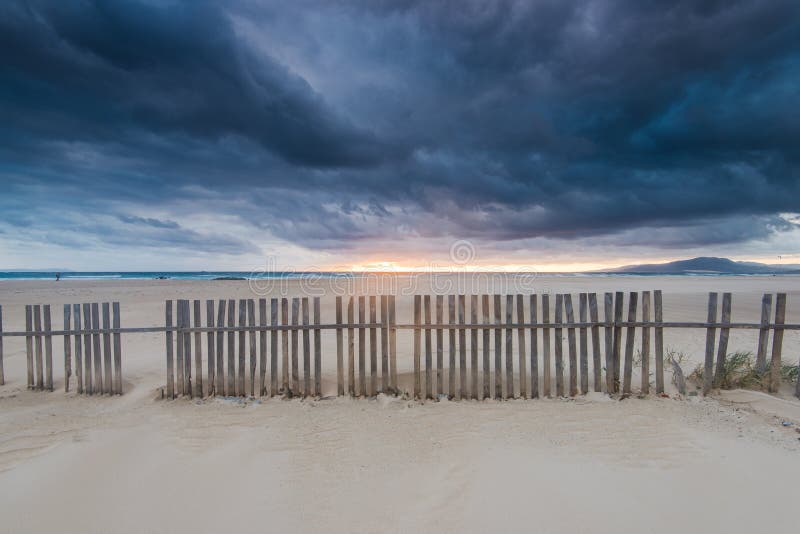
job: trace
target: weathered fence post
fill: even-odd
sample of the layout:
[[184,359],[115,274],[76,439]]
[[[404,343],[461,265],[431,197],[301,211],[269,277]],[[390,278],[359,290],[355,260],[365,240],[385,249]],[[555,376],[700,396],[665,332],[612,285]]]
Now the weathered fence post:
[[89,303],[83,303],[84,329],[84,384],[85,382],[84,392],[89,395],[93,394],[92,365],[92,338],[91,333],[87,332],[92,329],[91,318],[91,308]]
[[[258,299],[259,335],[259,396],[267,396],[267,338],[268,334],[267,329],[267,307],[265,298]],[[211,354],[208,355],[211,359]]]
[[[719,345],[717,353],[716,370],[713,383],[714,387],[721,387],[726,363],[728,341],[729,337],[729,328],[723,326],[720,330]],[[731,319],[731,293],[723,293],[721,323],[724,324],[729,324]]]
[[227,312],[227,327],[229,328],[227,338],[227,351],[228,355],[227,364],[227,377],[226,396],[236,396],[236,373],[235,360],[236,356],[235,349],[235,333],[234,329],[236,320],[236,301],[233,299],[228,299]]
[[[703,394],[708,395],[711,391],[713,383],[714,360],[713,362],[716,328],[710,325],[707,329],[705,359],[703,377]],[[708,313],[707,322],[711,324],[716,323],[718,294],[715,292],[709,292]]]
[[82,348],[81,325],[81,308],[80,304],[73,304],[73,311],[75,330],[74,338],[75,350],[75,372],[77,384],[77,391],[80,395],[84,393],[83,380],[83,363]]
[[366,368],[365,351],[366,343],[365,339],[366,331],[364,325],[366,321],[366,301],[364,296],[358,296],[358,320],[359,324],[358,333],[358,340],[359,344],[358,349],[359,377],[358,387],[359,387],[359,396],[366,396]]
[[482,399],[486,399],[491,397],[491,375],[490,352],[490,329],[485,327],[490,324],[490,301],[488,293],[482,296],[482,318],[484,327],[482,331],[483,335],[483,392]]
[[276,328],[278,325],[278,298],[271,298],[270,303],[270,323],[273,328],[270,334],[270,388],[269,395],[274,398],[278,391],[278,373],[279,369],[278,362],[278,345],[280,333]]
[[449,368],[448,373],[448,399],[454,399],[456,394],[456,331],[453,327],[456,323],[456,295],[448,295],[448,325],[451,325],[448,329]]
[[104,385],[104,389],[103,393],[113,394],[112,353],[111,355],[110,322],[110,307],[108,302],[102,302],[102,322],[103,334],[102,338],[103,344]]
[[663,339],[663,327],[659,326],[663,321],[662,294],[661,290],[654,290],[654,319],[656,324],[654,336],[655,344],[655,371],[656,393],[660,394],[664,393],[664,377],[663,366],[664,362]]
[[506,312],[505,351],[506,355],[505,370],[506,374],[505,379],[506,385],[504,399],[515,397],[514,383],[513,378],[513,330],[511,326],[513,323],[513,317],[514,299],[512,294],[506,295]]
[[389,308],[389,322],[390,326],[389,335],[390,363],[390,386],[393,393],[397,394],[399,390],[398,386],[397,371],[397,362],[396,358],[397,354],[396,335],[396,300],[395,295],[389,295],[389,300],[388,304]]
[[36,389],[40,390],[44,388],[43,359],[42,352],[42,341],[41,306],[35,304],[33,308],[34,312],[35,344],[36,358]]
[[[26,347],[27,369],[27,388],[32,389],[34,385],[34,372],[33,349],[33,339],[32,335],[26,335]],[[32,305],[25,305],[25,316],[26,332],[32,332]]]
[[[225,362],[224,358],[225,340],[225,335],[224,331],[219,331],[216,337],[216,363],[215,382],[214,395],[225,395]],[[216,323],[219,328],[224,328],[225,324],[226,300],[221,298],[217,304],[217,319]]]
[[561,325],[563,321],[563,300],[564,296],[557,293],[555,307],[555,321],[556,325],[554,334],[555,352],[556,384],[556,397],[564,397],[563,355],[563,350],[562,329]]
[[[571,326],[567,328],[568,341],[569,361],[570,365],[569,374],[569,396],[575,396],[578,392],[577,357],[576,336],[575,327]],[[571,294],[564,294],[564,300],[566,315],[567,323],[574,324],[575,320]]]
[[356,395],[355,382],[355,344],[355,331],[352,325],[354,324],[354,296],[349,296],[347,309],[348,331],[348,391],[352,398]]
[[[630,395],[632,391],[632,377],[633,357],[635,334],[635,326],[628,325],[627,332],[625,354],[623,394]],[[629,292],[629,303],[628,322],[633,324],[636,320],[637,309],[638,303],[638,292]]]
[[[517,328],[518,336],[518,353],[519,375],[519,385],[520,397],[524,399],[528,398],[527,389],[527,368],[526,355],[525,328],[522,326],[525,322],[524,298],[522,294],[517,294],[517,321],[520,326]],[[477,346],[477,337],[475,343]]]
[[[113,334],[114,360],[114,373],[115,391],[111,392],[121,395],[123,393],[122,388],[121,354],[121,335],[118,331]],[[113,316],[112,325],[114,329],[119,330],[121,325],[120,308],[119,302],[112,302],[112,312]]]
[[300,303],[300,299],[296,297],[292,298],[291,319],[291,324],[293,328],[291,330],[291,385],[288,396],[291,397],[299,393],[299,372],[298,353],[299,349],[298,344],[299,337],[297,327],[299,323]]
[[[783,334],[784,330],[782,327],[785,321],[786,301],[786,293],[778,293],[776,298],[775,317],[775,325],[773,335],[773,340],[770,371],[769,391],[773,393],[777,392],[779,388],[781,379],[781,358]],[[800,375],[798,379],[800,382]]]
[[249,348],[249,372],[250,394],[253,398],[257,396],[256,389],[256,382],[255,378],[257,366],[256,335],[255,326],[255,303],[254,299],[247,299],[247,305],[248,325],[250,329],[248,334]]
[[194,390],[192,386],[192,333],[190,332],[191,324],[191,308],[189,299],[182,300],[184,310],[183,317],[183,324],[184,330],[183,334],[184,354],[185,384],[185,393],[189,398],[193,398],[194,394]]
[[[343,340],[343,333],[342,328],[336,327],[336,334],[337,358],[337,396],[344,396],[344,364],[343,353],[344,349]],[[343,321],[342,306],[342,296],[336,296],[335,301],[335,318],[337,326],[341,325]]]
[[[473,327],[470,331],[471,373],[471,399],[480,399],[479,380],[479,362],[478,329]],[[470,295],[470,322],[473,326],[478,324],[479,300],[477,295]]]
[[[282,394],[289,396],[291,392],[289,380],[289,331],[285,328],[281,330],[282,372]],[[285,327],[289,325],[289,308],[288,299],[284,297],[281,300],[281,325]],[[351,310],[352,308],[352,296],[351,298]],[[352,343],[352,331],[351,333],[351,345]],[[352,317],[350,322],[352,323]]]
[[591,325],[591,332],[593,352],[593,387],[595,392],[602,392],[602,355],[600,343],[599,324],[597,297],[596,293],[591,293],[588,295],[589,307],[589,313]]
[[[216,364],[217,366],[216,344],[215,331],[207,331],[207,351],[208,355],[207,368],[208,396],[216,395],[217,387]],[[206,299],[206,323],[209,328],[215,328],[215,304],[214,300]]]
[[381,331],[381,392],[386,395],[389,391],[390,374],[389,367],[389,328],[388,305],[389,300],[387,295],[381,295],[380,303]]
[[239,299],[238,332],[238,363],[236,387],[237,389],[236,394],[241,397],[246,396],[246,385],[245,381],[246,371],[246,332],[245,328],[247,324],[247,301],[244,299]]
[[613,326],[614,322],[614,304],[613,302],[614,294],[607,291],[604,295],[604,333],[606,381],[606,393],[611,396],[614,392],[614,342],[614,330]]
[[432,333],[430,328],[431,320],[431,302],[430,295],[423,295],[423,311],[424,323],[426,327],[424,331],[425,359],[425,399],[433,399],[433,382],[432,343]]
[[[582,394],[586,395],[589,391],[588,362],[588,334],[586,326],[581,326],[579,332],[580,371],[580,385]],[[587,293],[579,293],[579,321],[584,324],[587,322]]]
[[93,330],[92,339],[94,366],[94,389],[97,394],[102,394],[104,390],[102,367],[101,338],[100,333],[100,316],[98,303],[91,303],[91,310],[92,328]]
[[760,373],[764,373],[766,369],[766,355],[769,338],[769,321],[772,304],[772,294],[764,294],[762,298],[761,328],[759,331],[758,343],[757,347],[756,370]]
[[544,326],[542,331],[543,343],[543,360],[542,364],[543,370],[543,389],[542,396],[550,398],[552,394],[551,381],[550,333],[549,322],[549,294],[543,294],[541,299],[542,301],[542,322]]
[[45,348],[46,389],[50,391],[54,390],[53,381],[53,371],[52,348],[52,336],[50,333],[52,332],[51,315],[51,305],[43,305],[45,338],[44,342]]
[[[530,393],[532,398],[539,398],[538,343],[538,335],[537,327],[531,327],[530,332],[531,343],[530,360],[531,388]],[[530,313],[530,319],[532,324],[536,324],[538,320],[537,307],[537,295],[531,294],[529,299]]]
[[[69,332],[71,329],[71,310],[72,308],[70,304],[64,304],[64,331],[65,331],[63,340],[64,350],[64,367],[65,371],[64,382],[64,391],[68,393],[71,374],[71,338]],[[2,336],[0,336],[0,386],[3,382],[2,369]],[[0,306],[0,333],[2,333],[2,309]]]
[[[175,396],[174,385],[173,343],[172,318],[173,305],[172,307],[172,300],[167,300],[165,303],[165,326],[166,330],[165,334],[166,342],[166,350],[167,372],[166,383],[167,397],[172,400]],[[76,323],[79,319],[76,315]]]
[[[436,329],[436,396],[444,393],[444,344],[443,329],[440,327]],[[444,320],[444,295],[436,295],[435,305],[436,311],[436,325],[442,325]]]
[[[313,342],[314,340],[314,394],[318,399],[321,395],[321,374],[322,370],[321,349],[321,332],[320,328],[315,328]],[[313,299],[313,324],[319,326],[321,321],[320,298],[315,296]]]
[[[195,356],[195,372],[196,376],[195,381],[195,396],[202,399],[204,395],[203,386],[203,380],[202,376],[203,372],[202,359],[202,335],[200,331],[195,331],[194,334]],[[193,300],[193,306],[194,324],[195,328],[202,328],[202,322],[201,305],[200,300]]]
[[641,392],[644,396],[649,394],[650,386],[649,369],[650,371],[650,328],[646,325],[650,320],[650,311],[651,295],[649,291],[642,291],[642,320],[645,325],[642,329],[641,352]]
[[502,332],[501,326],[502,322],[501,297],[499,294],[494,294],[494,300],[495,340],[495,387],[494,398],[498,399],[502,398]]
[[622,328],[621,323],[623,318],[624,300],[624,292],[616,292],[614,304],[614,330],[613,353],[613,392],[617,394],[620,390],[620,370],[621,362]]
[[[371,397],[377,395],[377,370],[378,366],[377,359],[377,332],[375,327],[371,326],[369,331],[370,347],[370,382],[369,393]],[[376,299],[375,295],[370,295],[368,300],[369,302],[369,320],[372,325],[377,324]]]

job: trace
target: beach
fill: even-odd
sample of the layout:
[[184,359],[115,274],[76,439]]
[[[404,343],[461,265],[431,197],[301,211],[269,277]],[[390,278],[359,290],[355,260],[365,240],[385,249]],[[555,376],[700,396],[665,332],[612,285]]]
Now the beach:
[[[751,532],[768,524],[774,532],[796,531],[796,481],[800,479],[800,404],[787,385],[776,395],[740,390],[679,398],[667,372],[667,396],[617,400],[596,392],[570,399],[418,401],[381,395],[374,399],[336,398],[335,334],[323,332],[323,399],[161,399],[166,367],[163,333],[125,334],[122,347],[124,395],[113,397],[64,393],[61,340],[54,337],[55,392],[26,390],[24,337],[4,339],[6,384],[0,388],[0,531],[125,532],[238,529],[344,532],[484,532],[490,529],[513,532],[641,532],[706,531]],[[353,289],[364,294],[397,291],[398,322],[410,321],[412,293],[564,293],[663,290],[665,321],[705,321],[708,291],[732,292],[734,322],[759,322],[762,293],[787,292],[787,323],[800,323],[800,277],[714,276],[536,277],[421,276],[410,286],[405,278],[377,274]],[[123,327],[164,326],[164,300],[321,296],[323,324],[333,317],[333,302],[342,284],[323,277],[312,284],[296,280],[260,286],[244,281],[105,280],[0,280],[4,330],[24,330],[24,304],[51,304],[57,313],[65,303],[120,301]],[[704,358],[704,329],[669,330],[665,334],[664,348],[685,354],[687,373]],[[398,334],[398,369],[401,390],[410,390],[411,331]],[[755,351],[758,331],[731,331],[728,351]],[[786,331],[783,343],[784,363],[797,364],[800,342],[798,331]]]

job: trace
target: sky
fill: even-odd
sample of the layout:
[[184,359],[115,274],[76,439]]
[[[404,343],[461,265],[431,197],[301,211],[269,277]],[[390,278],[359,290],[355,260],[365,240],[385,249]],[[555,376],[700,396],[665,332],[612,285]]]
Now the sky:
[[796,0],[540,0],[529,1],[231,0],[223,3],[200,0],[3,0],[0,13],[0,269],[47,268],[82,270],[390,270],[394,269],[581,270],[708,255],[780,263],[800,263],[800,3]]

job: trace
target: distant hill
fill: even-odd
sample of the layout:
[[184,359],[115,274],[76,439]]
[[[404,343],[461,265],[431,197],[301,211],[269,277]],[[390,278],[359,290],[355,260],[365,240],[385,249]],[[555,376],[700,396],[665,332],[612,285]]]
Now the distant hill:
[[660,264],[652,264],[632,265],[604,271],[612,273],[647,274],[685,274],[698,273],[721,274],[800,274],[800,265],[772,265],[754,262],[746,262],[734,261],[727,258],[709,257],[698,257],[685,260],[681,260]]

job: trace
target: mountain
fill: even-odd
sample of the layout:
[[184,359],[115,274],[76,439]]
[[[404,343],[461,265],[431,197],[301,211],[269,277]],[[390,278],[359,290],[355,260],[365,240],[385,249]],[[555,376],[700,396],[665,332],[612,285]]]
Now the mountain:
[[685,260],[681,260],[660,264],[646,264],[625,266],[603,272],[638,274],[683,274],[698,273],[721,274],[800,274],[800,265],[772,265],[754,262],[748,262],[734,261],[727,258],[709,257],[698,257]]

